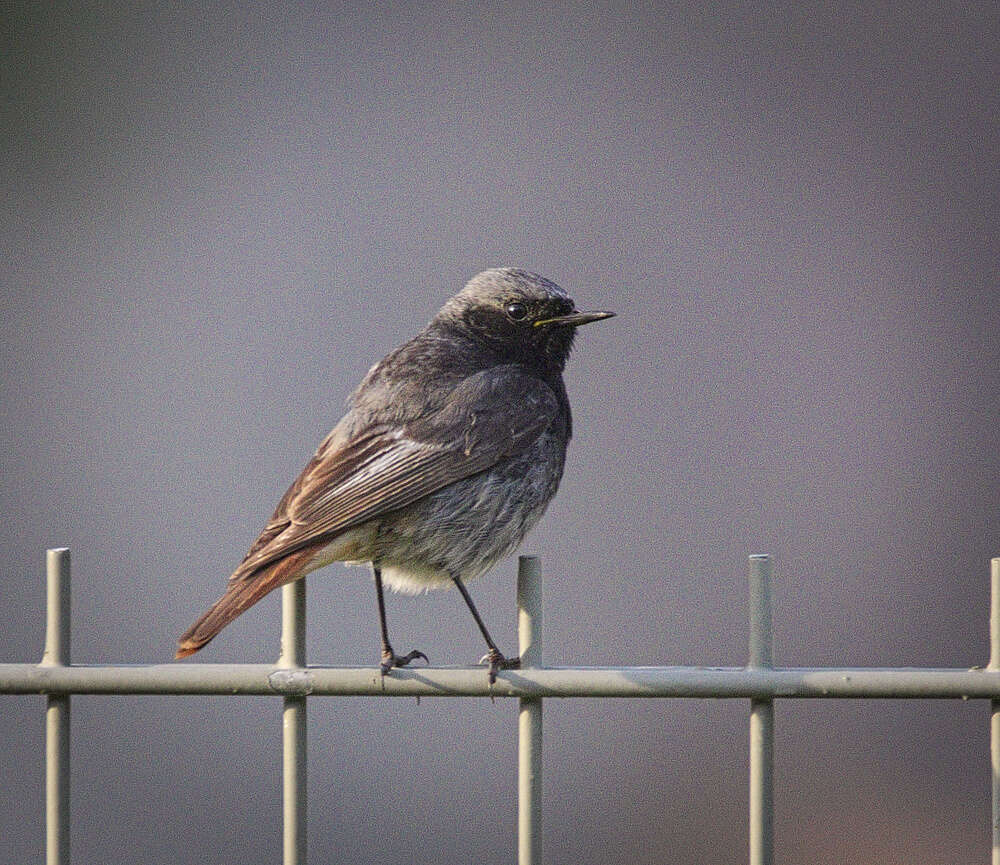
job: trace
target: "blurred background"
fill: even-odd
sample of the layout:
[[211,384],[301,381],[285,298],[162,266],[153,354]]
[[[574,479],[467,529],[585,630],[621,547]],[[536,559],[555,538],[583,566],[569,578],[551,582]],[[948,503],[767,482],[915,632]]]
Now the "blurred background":
[[[746,657],[746,555],[765,551],[775,556],[775,661],[787,665],[971,666],[987,661],[989,557],[1000,555],[1000,255],[998,251],[998,13],[992,4],[875,4],[525,3],[201,4],[16,4],[3,13],[0,239],[0,540],[3,593],[0,662],[36,662],[43,651],[45,547],[68,545],[73,553],[73,661],[83,664],[169,661],[178,635],[211,602],[368,367],[415,332],[478,270],[507,263],[532,269],[567,287],[580,307],[616,309],[618,319],[581,331],[566,379],[577,421],[561,492],[521,551],[544,557],[547,662],[554,665],[743,664]],[[981,863],[990,847],[988,705],[974,702],[807,701],[777,704],[777,862]],[[265,698],[73,698],[73,850],[77,862],[277,861],[280,849],[280,701]],[[515,857],[516,702],[315,698],[310,702],[309,837],[311,862],[504,863]],[[549,701],[545,705],[544,846],[548,863],[745,862],[747,701]],[[44,841],[43,697],[0,697],[0,860],[38,861]],[[336,565],[309,577],[308,659],[315,664],[375,664],[379,655],[374,590],[365,572]],[[436,664],[470,664],[482,654],[481,639],[456,592],[387,599],[396,646],[423,648]],[[278,656],[277,594],[237,620],[194,662],[270,662]],[[513,558],[471,587],[502,650],[516,647]]]

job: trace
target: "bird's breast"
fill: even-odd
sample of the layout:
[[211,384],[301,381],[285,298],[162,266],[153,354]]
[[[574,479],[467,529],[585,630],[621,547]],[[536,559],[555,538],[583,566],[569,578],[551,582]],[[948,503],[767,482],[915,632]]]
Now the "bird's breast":
[[562,475],[566,443],[553,433],[546,432],[519,455],[500,461],[487,470],[456,482],[406,507],[381,518],[377,544],[384,579],[394,590],[413,593],[450,585],[453,575],[468,580],[480,575],[502,557],[512,552],[541,517],[556,491]]

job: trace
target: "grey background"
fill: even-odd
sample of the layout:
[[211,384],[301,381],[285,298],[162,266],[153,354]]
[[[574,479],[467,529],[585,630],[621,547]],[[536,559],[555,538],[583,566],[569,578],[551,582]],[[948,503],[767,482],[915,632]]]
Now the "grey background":
[[[577,427],[561,492],[523,549],[545,557],[546,661],[557,664],[741,664],[745,657],[745,555],[766,550],[776,556],[776,661],[787,664],[969,666],[986,661],[988,557],[1000,554],[997,191],[997,14],[992,4],[674,4],[566,4],[18,5],[4,13],[0,493],[3,605],[0,660],[39,659],[44,621],[43,549],[67,544],[74,552],[73,660],[88,663],[165,662],[177,636],[213,598],[368,366],[417,330],[474,272],[512,263],[556,279],[584,306],[618,310],[618,319],[583,330],[567,376]],[[73,702],[73,845],[77,862],[275,861],[280,852],[279,705],[271,699],[79,698]],[[984,862],[989,845],[987,707],[984,703],[780,703],[777,712],[778,862]],[[512,701],[313,700],[310,711],[310,853],[312,862],[511,862],[515,821],[515,706]],[[738,863],[746,856],[746,704],[739,701],[550,701],[545,707],[545,845],[549,863]],[[39,861],[43,838],[42,698],[0,698],[0,861]],[[378,649],[373,588],[363,573],[334,566],[309,578],[309,660],[319,664],[375,664]],[[456,593],[389,599],[390,624],[399,647],[422,647],[436,663],[470,663],[482,653],[478,636]],[[277,596],[231,625],[198,660],[266,662],[277,657]],[[513,560],[471,587],[502,648],[516,645]]]

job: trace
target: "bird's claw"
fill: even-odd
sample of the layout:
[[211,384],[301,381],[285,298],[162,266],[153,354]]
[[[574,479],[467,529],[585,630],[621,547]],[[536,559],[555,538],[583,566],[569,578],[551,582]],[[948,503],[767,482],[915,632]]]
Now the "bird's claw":
[[382,653],[380,669],[383,676],[389,673],[392,668],[406,666],[412,661],[418,658],[422,659],[429,664],[429,659],[424,653],[414,649],[404,656],[397,656],[390,648]]
[[502,669],[517,669],[521,666],[519,657],[509,658],[505,658],[497,649],[492,649],[478,661],[480,665],[488,664],[488,676],[490,685],[494,684],[496,680],[498,671]]

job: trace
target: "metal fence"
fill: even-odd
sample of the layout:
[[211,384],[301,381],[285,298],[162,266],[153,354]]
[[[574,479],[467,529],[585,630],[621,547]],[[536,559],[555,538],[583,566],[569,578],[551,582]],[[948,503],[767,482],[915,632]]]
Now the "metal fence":
[[520,670],[502,671],[492,687],[482,668],[404,668],[382,677],[377,668],[307,667],[305,656],[305,582],[283,586],[281,653],[276,664],[199,664],[80,666],[70,664],[70,554],[62,548],[47,551],[47,617],[45,650],[40,664],[0,664],[0,694],[46,694],[46,840],[48,865],[68,865],[70,858],[69,820],[70,694],[271,695],[283,699],[283,860],[286,865],[304,865],[306,858],[306,701],[310,696],[515,697],[519,699],[518,863],[536,865],[542,861],[542,714],[544,697],[644,697],[749,698],[749,863],[767,865],[773,862],[773,798],[774,700],[786,698],[942,698],[991,700],[992,863],[1000,865],[1000,557],[991,561],[990,657],[987,667],[970,669],[864,668],[776,668],[772,666],[771,563],[768,555],[749,556],[749,657],[746,667],[544,667],[542,655],[542,578],[538,558],[520,557],[517,588]]

